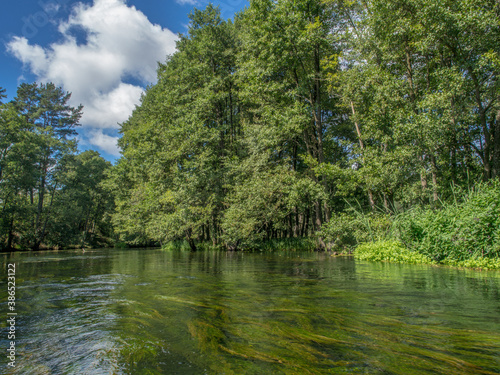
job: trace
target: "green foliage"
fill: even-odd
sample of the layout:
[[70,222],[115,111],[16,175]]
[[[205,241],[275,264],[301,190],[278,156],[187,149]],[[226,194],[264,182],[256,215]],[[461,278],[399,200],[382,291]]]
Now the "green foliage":
[[500,255],[500,184],[497,180],[487,184],[479,184],[461,198],[452,203],[444,204],[444,208],[437,210],[426,208],[415,208],[399,216],[395,223],[400,240],[409,247],[429,256],[438,262],[461,261],[486,258],[498,259]]
[[96,246],[104,246],[110,243],[112,232],[108,217],[113,209],[109,192],[104,191],[102,182],[105,178],[105,172],[111,165],[102,158],[94,151],[89,151],[76,155],[75,127],[79,125],[79,120],[82,114],[82,106],[75,108],[67,105],[71,95],[51,83],[39,84],[20,84],[15,99],[10,103],[0,105],[0,249],[37,249],[41,247]]
[[111,163],[106,161],[95,151],[89,150],[74,156],[67,156],[61,163],[57,177],[61,186],[54,198],[53,207],[53,218],[48,226],[48,232],[45,241],[48,246],[66,247],[73,245],[99,247],[108,247],[112,242],[113,230],[110,223],[110,215],[114,208],[111,195],[104,187],[104,181],[106,177],[106,171],[111,167]]
[[397,263],[416,264],[431,264],[435,262],[428,256],[415,251],[411,251],[405,248],[400,242],[391,240],[380,241],[361,244],[356,249],[354,253],[355,258],[360,260],[381,261],[385,261]]
[[363,235],[368,232],[363,222],[360,222],[356,216],[343,212],[333,215],[328,223],[323,225],[321,232],[321,235],[325,240],[331,249],[338,251],[350,251],[358,244],[359,234]]
[[248,249],[252,250],[263,251],[313,251],[319,248],[318,244],[315,238],[276,238],[268,240],[253,243]]
[[191,21],[187,35],[182,35],[177,44],[177,52],[158,68],[158,84],[149,88],[143,97],[141,105],[122,126],[123,138],[119,141],[124,155],[112,172],[109,185],[111,191],[116,191],[116,211],[113,216],[113,221],[122,240],[135,244],[160,243],[186,238],[194,251],[198,240],[202,241],[210,237],[217,243],[221,234],[220,219],[226,187],[230,182],[228,166],[233,158],[237,157],[240,151],[238,136],[240,132],[237,88],[234,77],[236,45],[233,22],[221,20],[219,9],[209,5],[204,11],[194,10],[189,16]]
[[[490,0],[474,0],[469,2],[387,1],[255,0],[232,21],[222,20],[219,9],[212,6],[191,12],[188,33],[180,37],[176,52],[158,67],[158,84],[149,87],[131,118],[122,125],[122,158],[114,168],[106,185],[116,194],[113,222],[120,239],[131,244],[165,243],[185,238],[192,250],[205,241],[231,249],[249,248],[271,239],[316,236],[319,246],[338,250],[350,249],[364,242],[395,238],[397,230],[404,244],[422,240],[438,261],[448,257],[454,251],[446,243],[454,241],[478,254],[488,257],[496,252],[496,233],[488,211],[464,220],[464,226],[480,223],[470,235],[442,232],[439,228],[450,228],[445,217],[436,220],[431,212],[441,204],[453,201],[454,187],[466,188],[480,177],[489,180],[500,177],[499,57],[498,6]],[[453,257],[465,260],[462,249]],[[404,212],[392,226],[393,215]]]
[[[453,203],[445,203],[438,209],[416,206],[411,209],[393,217],[390,222],[390,229],[386,234],[387,240],[365,243],[351,235],[360,245],[355,249],[356,258],[370,260],[383,260],[407,263],[437,263],[452,266],[485,269],[500,269],[500,182],[494,181],[489,183],[479,183],[472,189],[466,192],[455,191],[455,199]],[[349,233],[356,233],[354,226]],[[338,230],[338,235],[345,233]],[[349,220],[344,217],[344,222]]]
[[470,177],[474,180],[482,174],[487,179],[500,175],[498,152],[500,141],[500,132],[495,130],[498,126],[498,67],[495,56],[490,51],[499,49],[498,4],[487,0],[439,3],[423,1],[386,1],[352,2],[344,7],[351,24],[342,36],[346,47],[342,56],[348,68],[329,78],[333,90],[340,92],[344,106],[351,110],[352,128],[356,128],[360,147],[353,148],[360,184],[378,203],[396,200],[407,206],[417,203],[437,202],[440,198],[449,197],[451,184],[466,186]]
[[287,200],[291,183],[291,175],[277,171],[272,174],[258,173],[254,178],[250,178],[235,187],[232,194],[228,198],[229,208],[225,211],[223,223],[224,238],[227,243],[233,243],[240,245],[241,241],[248,243],[262,239],[266,234],[265,228],[274,225],[279,225],[288,213]]
[[223,237],[226,243],[241,247],[254,246],[256,242],[272,238],[272,233],[279,231],[288,232],[288,220],[294,209],[301,211],[305,205],[316,200],[324,199],[324,193],[322,187],[310,179],[299,179],[297,174],[282,168],[276,168],[267,172],[257,171],[241,183],[234,186],[227,198],[228,207],[224,214],[222,223]]
[[484,258],[477,256],[472,258],[464,260],[449,259],[445,259],[443,264],[450,266],[462,268],[469,268],[483,270],[500,270],[500,258]]
[[358,245],[367,242],[371,242],[383,240],[389,237],[392,227],[392,221],[389,215],[382,213],[376,213],[372,212],[366,213],[352,209],[347,212],[336,213],[327,224],[324,225],[319,233],[325,240],[328,244],[329,248],[339,251],[350,251]]

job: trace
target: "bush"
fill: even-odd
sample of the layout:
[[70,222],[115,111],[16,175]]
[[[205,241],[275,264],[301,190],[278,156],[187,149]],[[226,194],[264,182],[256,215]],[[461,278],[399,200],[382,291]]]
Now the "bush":
[[162,245],[162,250],[173,251],[178,251],[180,250],[189,251],[191,250],[189,245],[187,241],[185,240],[177,240],[173,241],[170,241]]
[[372,213],[364,214],[353,210],[349,213],[343,212],[332,217],[330,221],[324,225],[318,235],[323,237],[325,241],[332,250],[352,250],[356,245],[367,242],[386,239],[390,232],[392,224],[389,215],[380,213]]
[[318,235],[324,238],[324,240],[328,245],[328,247],[334,250],[352,250],[358,242],[355,235],[356,227],[358,224],[355,217],[346,213],[340,213],[340,214],[333,216],[328,223],[324,224]]
[[476,269],[489,270],[500,269],[500,258],[474,258],[461,261],[450,259],[445,260],[444,264],[451,266],[463,268],[471,268]]
[[388,240],[384,241],[380,241],[362,244],[356,248],[354,254],[355,258],[360,260],[381,261],[386,261],[398,263],[417,264],[431,264],[435,262],[429,257],[420,253],[406,249],[400,242],[392,240]]
[[472,259],[487,258],[498,258],[500,254],[500,183],[496,181],[489,184],[480,184],[465,195],[451,204],[446,204],[438,210],[415,208],[398,217],[395,221],[396,237],[408,247],[428,256],[439,262],[463,261]]

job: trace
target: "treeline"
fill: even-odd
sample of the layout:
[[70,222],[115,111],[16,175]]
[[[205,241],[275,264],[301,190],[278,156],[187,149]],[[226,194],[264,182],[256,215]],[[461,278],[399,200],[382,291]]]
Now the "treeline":
[[77,155],[76,131],[82,112],[82,107],[75,108],[68,105],[70,94],[50,83],[40,84],[20,84],[15,99],[8,103],[2,103],[1,99],[5,98],[5,89],[0,89],[0,250],[54,248],[65,248],[71,246],[101,246],[109,244],[112,239],[112,229],[109,217],[113,211],[113,201],[110,192],[104,189],[103,183],[106,171],[111,167],[111,163],[107,162],[94,151],[86,151]]
[[[122,125],[120,145],[123,153],[108,182],[115,195],[114,227],[122,240],[135,244],[185,239],[193,250],[202,241],[232,249],[248,247],[263,239],[317,236],[319,247],[334,247],[340,228],[351,226],[353,208],[361,212],[399,212],[416,205],[435,207],[453,198],[453,189],[466,188],[480,180],[498,179],[500,175],[500,55],[500,6],[496,0],[437,1],[421,0],[384,1],[252,0],[248,8],[230,20],[223,20],[218,9],[212,6],[191,12],[188,34],[180,36],[176,52],[158,67],[158,83],[148,88],[134,114]],[[384,228],[384,216],[374,223]]]
[[[352,1],[314,0],[251,0],[249,7],[230,20],[224,20],[215,6],[191,12],[188,33],[180,36],[176,52],[158,67],[158,82],[147,89],[134,113],[121,127],[122,156],[113,168],[94,151],[76,154],[75,127],[79,125],[82,109],[68,106],[69,94],[51,84],[22,84],[14,101],[0,105],[0,245],[2,249],[107,245],[117,241],[131,245],[164,245],[170,241],[185,240],[194,251],[202,243],[232,249],[248,249],[268,240],[314,238],[319,248],[338,248],[375,240],[392,229],[398,218],[405,217],[408,230],[397,237],[415,248],[426,230],[420,223],[434,223],[433,212],[446,205],[455,217],[465,206],[469,213],[465,222],[475,223],[482,205],[471,205],[456,192],[465,191],[481,180],[491,206],[499,185],[489,183],[500,178],[500,4],[495,0],[434,1],[426,0]],[[500,231],[494,229],[480,254],[499,254]],[[450,243],[467,243],[461,236],[450,234]],[[497,219],[484,219],[489,229]]]

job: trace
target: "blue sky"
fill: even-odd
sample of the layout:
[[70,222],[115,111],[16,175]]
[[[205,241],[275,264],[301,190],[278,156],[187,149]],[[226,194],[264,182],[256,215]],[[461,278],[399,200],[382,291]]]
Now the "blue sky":
[[[116,143],[120,122],[126,120],[139,100],[141,93],[147,85],[155,82],[157,61],[164,61],[166,55],[174,52],[177,33],[186,33],[189,13],[194,7],[202,9],[209,3],[204,0],[22,0],[4,2],[0,19],[0,40],[2,50],[0,54],[0,86],[7,90],[8,100],[15,98],[17,86],[23,82],[53,82],[67,91],[72,92],[72,105],[84,104],[84,114],[81,121],[82,126],[78,128],[80,150],[95,149],[106,159],[114,161],[119,155]],[[212,3],[219,5],[224,18],[231,18],[235,13],[248,5],[248,0],[217,0]]]

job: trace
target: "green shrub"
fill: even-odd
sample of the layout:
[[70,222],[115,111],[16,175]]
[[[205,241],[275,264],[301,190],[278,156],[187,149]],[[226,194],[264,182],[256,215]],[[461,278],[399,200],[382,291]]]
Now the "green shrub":
[[167,251],[182,250],[190,251],[191,250],[189,245],[187,241],[185,240],[177,240],[173,241],[170,241],[164,244],[163,243],[162,249]]
[[329,222],[324,225],[318,235],[323,237],[325,241],[332,250],[351,250],[357,245],[363,243],[386,239],[390,232],[392,224],[390,216],[386,214],[378,213],[369,213],[365,214],[352,210],[348,213],[344,212],[334,215]]
[[321,236],[331,249],[336,250],[352,250],[358,242],[355,234],[358,223],[355,217],[346,213],[339,213],[331,218],[329,222],[324,225],[318,235]]
[[360,260],[381,261],[385,261],[398,263],[417,264],[430,264],[434,263],[432,259],[425,255],[417,252],[406,249],[400,242],[392,240],[386,240],[384,241],[380,241],[361,244],[356,249],[354,253],[355,258]]
[[472,268],[476,269],[489,270],[500,269],[500,258],[473,258],[470,259],[459,261],[452,259],[448,259],[444,261],[444,264],[451,266],[463,268]]
[[427,255],[437,261],[445,263],[454,261],[458,262],[472,259],[487,258],[493,259],[500,257],[500,183],[498,181],[488,184],[480,184],[458,200],[450,204],[444,204],[442,208],[438,210],[415,208],[398,217],[395,221],[396,237],[408,247]]

